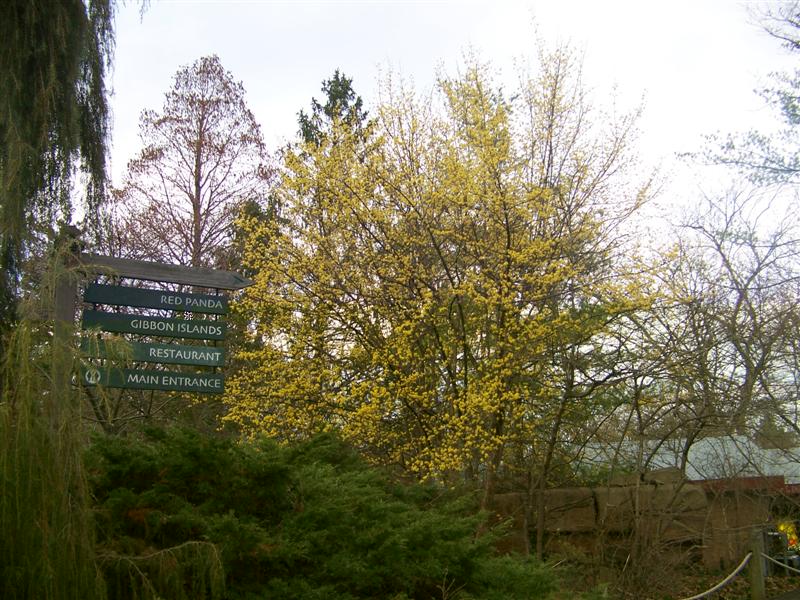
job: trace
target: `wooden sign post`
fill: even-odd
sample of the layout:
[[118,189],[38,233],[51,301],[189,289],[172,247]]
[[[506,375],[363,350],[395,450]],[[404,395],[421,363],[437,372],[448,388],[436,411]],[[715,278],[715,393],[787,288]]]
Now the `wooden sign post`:
[[213,289],[238,290],[252,285],[253,281],[234,272],[204,268],[189,267],[129,259],[117,258],[84,253],[80,255],[80,262],[86,272],[114,275],[127,278],[167,283],[172,283]]

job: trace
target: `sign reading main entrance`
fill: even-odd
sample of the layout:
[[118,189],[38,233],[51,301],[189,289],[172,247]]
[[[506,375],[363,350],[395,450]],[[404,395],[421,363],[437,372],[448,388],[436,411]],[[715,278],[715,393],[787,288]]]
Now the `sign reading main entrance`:
[[224,392],[224,376],[218,374],[136,369],[99,366],[97,367],[81,367],[81,378],[84,385],[93,386],[98,385],[111,388],[194,392],[218,394]]

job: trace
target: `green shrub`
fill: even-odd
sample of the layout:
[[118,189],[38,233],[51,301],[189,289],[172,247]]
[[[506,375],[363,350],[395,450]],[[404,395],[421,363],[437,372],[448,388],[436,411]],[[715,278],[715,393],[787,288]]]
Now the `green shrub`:
[[109,552],[141,554],[195,541],[210,542],[217,548],[226,576],[226,597],[319,600],[463,598],[484,599],[543,598],[553,588],[555,577],[540,565],[522,559],[494,557],[491,534],[476,535],[485,526],[470,494],[447,491],[433,485],[399,485],[381,471],[365,464],[352,449],[330,434],[284,449],[264,440],[248,443],[208,438],[194,432],[147,430],[140,439],[99,438],[90,451],[91,481],[97,504],[100,541]]

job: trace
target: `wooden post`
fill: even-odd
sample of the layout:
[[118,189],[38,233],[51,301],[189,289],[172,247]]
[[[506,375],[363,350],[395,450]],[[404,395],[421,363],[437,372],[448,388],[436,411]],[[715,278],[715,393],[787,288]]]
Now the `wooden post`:
[[751,534],[751,546],[752,556],[750,562],[751,600],[766,600],[764,559],[762,555],[764,552],[764,536],[761,527],[754,527]]
[[80,232],[76,227],[68,226],[63,228],[55,241],[55,253],[58,264],[54,266],[55,276],[53,295],[53,326],[52,375],[53,397],[49,406],[51,425],[56,429],[61,427],[67,407],[63,401],[64,396],[69,397],[72,373],[72,339],[74,332],[77,290],[74,270],[77,260],[77,247]]

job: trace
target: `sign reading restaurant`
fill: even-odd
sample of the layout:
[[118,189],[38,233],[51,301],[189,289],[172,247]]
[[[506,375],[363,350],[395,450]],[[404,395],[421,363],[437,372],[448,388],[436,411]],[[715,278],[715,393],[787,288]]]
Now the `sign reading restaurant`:
[[[97,305],[104,305],[185,312],[218,316],[228,313],[228,298],[222,295],[177,292],[116,285],[92,283],[85,290],[84,301],[94,305],[94,309],[82,310],[82,329],[98,329],[105,332],[147,337],[148,341],[126,340],[124,351],[113,352],[104,339],[84,339],[80,347],[89,358],[102,360],[103,364],[90,364],[81,368],[80,377],[84,385],[150,390],[181,391],[218,394],[224,391],[224,376],[216,373],[124,368],[116,365],[116,361],[125,360],[148,363],[216,367],[224,365],[225,348],[201,344],[158,343],[157,338],[174,338],[217,342],[225,339],[227,325],[223,320],[208,318],[181,318],[136,314],[114,313],[97,310]],[[114,274],[122,277],[206,288],[234,290],[250,286],[252,281],[232,272],[83,254],[81,258],[87,272]]]
[[155,363],[212,366],[224,366],[226,352],[224,348],[215,346],[186,345],[157,343],[127,342],[125,349],[111,348],[102,340],[92,340],[84,339],[81,344],[81,349],[87,356],[112,359],[117,358],[126,358],[134,361]]

